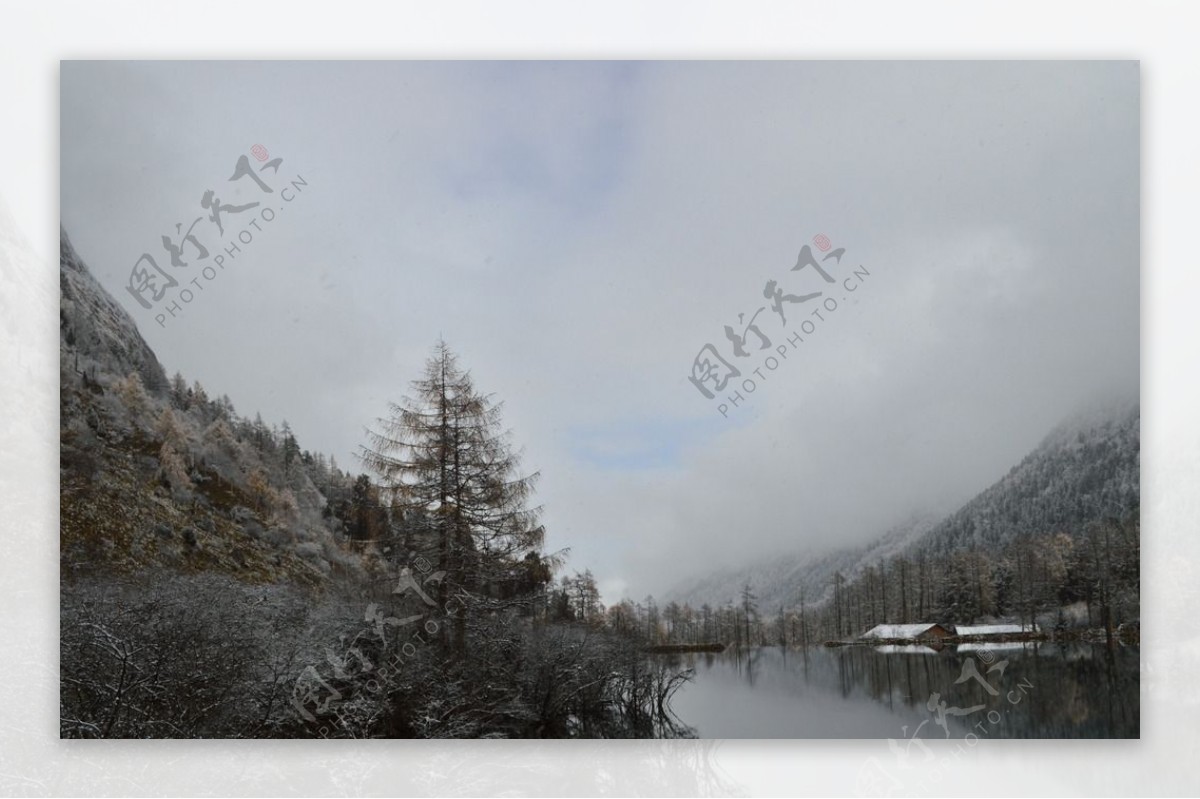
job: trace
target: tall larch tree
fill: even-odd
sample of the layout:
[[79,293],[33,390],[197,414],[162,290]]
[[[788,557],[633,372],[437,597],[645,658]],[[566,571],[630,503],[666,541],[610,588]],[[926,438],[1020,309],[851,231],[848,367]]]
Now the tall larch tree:
[[424,375],[412,383],[411,395],[389,406],[389,417],[377,419],[377,428],[367,430],[369,444],[360,453],[363,463],[378,475],[385,494],[403,518],[419,519],[428,530],[425,537],[433,546],[438,571],[446,573],[439,585],[439,604],[451,615],[452,624],[451,650],[460,654],[465,650],[467,614],[514,577],[524,556],[541,549],[545,529],[539,524],[540,508],[528,506],[538,474],[521,475],[518,455],[509,445],[509,434],[500,425],[502,405],[476,389],[470,375],[444,341],[439,341],[425,366]]

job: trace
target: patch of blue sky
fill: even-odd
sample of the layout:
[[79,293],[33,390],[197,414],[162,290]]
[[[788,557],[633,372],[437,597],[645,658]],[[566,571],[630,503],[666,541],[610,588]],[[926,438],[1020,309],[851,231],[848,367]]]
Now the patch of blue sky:
[[587,465],[604,470],[632,471],[669,469],[681,466],[689,453],[719,438],[721,434],[749,420],[726,420],[714,411],[711,416],[683,418],[652,418],[573,428],[568,433],[568,450],[573,458]]
[[[634,95],[643,65],[633,62],[589,63],[567,62],[555,63],[555,70],[564,73],[547,81],[544,62],[508,62],[479,65],[470,77],[498,96],[507,112],[489,116],[481,150],[454,162],[447,177],[456,195],[464,200],[509,199],[518,194],[547,204],[556,212],[586,216],[604,207],[606,200],[621,185],[637,124]],[[587,93],[583,98],[576,95],[582,85]]]

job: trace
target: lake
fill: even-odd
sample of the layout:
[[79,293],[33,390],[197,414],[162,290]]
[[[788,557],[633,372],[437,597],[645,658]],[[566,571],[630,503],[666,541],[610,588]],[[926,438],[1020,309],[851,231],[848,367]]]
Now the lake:
[[694,679],[676,694],[670,706],[679,720],[701,738],[890,738],[897,739],[979,736],[1013,738],[1139,738],[1139,651],[1137,646],[1121,646],[1111,651],[1101,644],[1018,643],[1014,644],[949,646],[938,652],[922,646],[807,648],[760,647],[749,651],[665,656],[674,666],[694,668]]

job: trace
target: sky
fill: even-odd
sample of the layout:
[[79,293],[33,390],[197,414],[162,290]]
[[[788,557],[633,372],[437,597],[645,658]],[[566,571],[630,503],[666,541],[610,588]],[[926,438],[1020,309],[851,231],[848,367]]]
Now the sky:
[[[439,337],[449,342],[482,390],[495,394],[528,471],[539,471],[548,549],[571,548],[568,570],[592,569],[608,602],[663,593],[686,578],[782,553],[867,543],[915,512],[951,509],[1002,476],[1058,422],[1103,397],[1137,395],[1139,379],[1139,69],[1135,62],[63,62],[61,72],[61,216],[76,249],[105,287],[126,307],[165,366],[274,424],[287,420],[304,448],[333,455],[352,472],[365,429],[406,393]],[[180,283],[147,311],[125,287],[143,252]],[[191,228],[209,256],[185,243],[176,268],[160,241]],[[705,359],[716,368],[707,397],[690,378]],[[224,208],[221,234],[201,202],[209,189]],[[242,156],[269,193],[247,176],[229,180]]]

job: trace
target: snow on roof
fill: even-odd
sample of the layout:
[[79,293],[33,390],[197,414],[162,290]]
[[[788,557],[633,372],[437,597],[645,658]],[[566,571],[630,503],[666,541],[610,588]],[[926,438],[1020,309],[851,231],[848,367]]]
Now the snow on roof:
[[1035,646],[1034,642],[982,642],[980,643],[966,643],[958,644],[957,648],[957,652],[961,653],[976,652],[982,652],[986,651],[991,652],[1021,650]]
[[880,624],[863,634],[862,638],[901,639],[909,639],[919,637],[938,625],[934,623],[921,623],[917,624]]
[[1037,630],[1036,625],[1031,626],[1022,624],[989,624],[991,625],[958,626],[956,631],[959,636],[974,636],[991,635],[1018,634]]
[[938,654],[937,650],[925,645],[915,644],[885,644],[873,647],[875,651],[884,654],[929,654],[934,655]]

